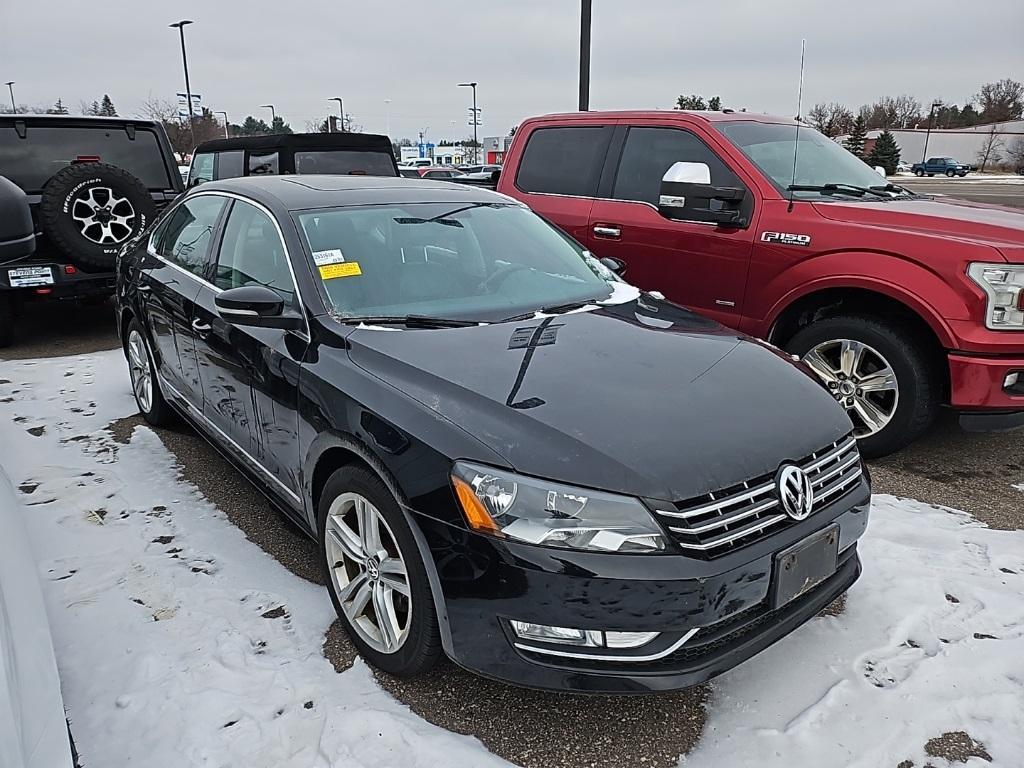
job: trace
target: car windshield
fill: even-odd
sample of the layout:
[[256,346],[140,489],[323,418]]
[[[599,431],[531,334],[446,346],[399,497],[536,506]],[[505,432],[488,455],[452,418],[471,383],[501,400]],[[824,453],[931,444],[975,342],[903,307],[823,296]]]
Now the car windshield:
[[609,299],[618,278],[592,255],[525,207],[516,204],[468,203],[422,203],[352,207],[299,212],[296,217],[306,240],[329,307],[338,316],[366,318],[414,316],[495,321],[546,307]]
[[[799,132],[799,146],[796,153],[796,172],[794,176],[794,151],[796,143],[796,125],[768,124],[750,121],[729,121],[716,127],[787,195],[789,186],[808,187],[824,187],[828,185],[882,189],[886,183],[876,171],[837,143],[810,127],[801,126]],[[837,191],[802,189],[793,193],[796,198],[810,198],[831,197]]]

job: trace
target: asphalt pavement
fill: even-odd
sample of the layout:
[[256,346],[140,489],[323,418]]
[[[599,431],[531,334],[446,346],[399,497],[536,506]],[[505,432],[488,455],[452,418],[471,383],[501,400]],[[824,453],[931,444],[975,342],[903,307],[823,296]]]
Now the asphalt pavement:
[[1024,176],[1014,179],[1005,179],[985,180],[984,176],[970,174],[964,178],[898,176],[889,178],[890,180],[915,192],[953,197],[972,201],[1016,207],[1024,207]]

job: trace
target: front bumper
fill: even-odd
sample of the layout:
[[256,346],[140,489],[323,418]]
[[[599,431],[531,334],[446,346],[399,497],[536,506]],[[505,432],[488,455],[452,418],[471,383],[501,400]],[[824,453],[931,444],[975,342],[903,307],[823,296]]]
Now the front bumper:
[[[596,693],[637,693],[670,690],[693,686],[731,668],[777,641],[824,608],[856,580],[861,568],[855,544],[867,526],[871,493],[866,480],[831,506],[756,543],[714,559],[704,560],[681,555],[614,555],[563,550],[519,544],[469,532],[421,515],[415,516],[428,543],[439,580],[451,646],[447,650],[456,663],[479,674],[525,687]],[[774,555],[833,523],[839,526],[839,564],[833,575],[791,603],[781,606],[772,605]],[[634,649],[600,649],[601,659],[536,653],[521,645],[576,652],[576,647],[521,641],[511,632],[511,619],[545,625],[609,631],[661,633],[649,645]]]
[[[966,411],[997,411],[1005,414],[1024,411],[1024,355],[1006,356],[973,356],[950,352],[949,357],[951,406]],[[1007,375],[1020,372],[1019,383],[1008,387],[1004,385]]]

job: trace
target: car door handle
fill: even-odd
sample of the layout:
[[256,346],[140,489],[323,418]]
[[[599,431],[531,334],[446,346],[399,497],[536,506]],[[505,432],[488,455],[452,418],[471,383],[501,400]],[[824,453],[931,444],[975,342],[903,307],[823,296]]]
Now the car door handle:
[[595,225],[593,228],[593,234],[604,237],[617,238],[621,237],[621,227],[614,225]]
[[202,334],[210,332],[212,330],[212,326],[210,324],[201,322],[201,321],[197,319],[192,322],[191,326],[193,330],[197,333]]

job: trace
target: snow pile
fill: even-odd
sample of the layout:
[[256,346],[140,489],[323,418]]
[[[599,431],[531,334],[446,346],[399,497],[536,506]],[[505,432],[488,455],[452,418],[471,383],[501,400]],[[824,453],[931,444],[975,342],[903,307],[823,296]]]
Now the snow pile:
[[869,529],[861,545],[864,573],[847,595],[845,612],[839,617],[821,617],[716,681],[706,730],[698,749],[681,763],[688,768],[756,765],[760,768],[804,766],[895,767],[904,760],[939,766],[944,761],[925,757],[924,743],[945,732],[964,731],[984,745],[998,766],[1017,768],[1024,764],[1024,533],[989,530],[965,514],[876,494]]
[[191,486],[176,479],[174,459],[150,429],[137,427],[130,445],[119,445],[101,428],[114,418],[135,413],[122,355],[115,351],[77,359],[0,364],[0,401],[0,436],[4,470],[18,486],[47,601],[68,712],[84,765],[243,766],[247,768],[505,765],[474,740],[431,726],[382,691],[362,661],[339,675],[321,653],[323,637],[335,614],[325,590],[295,577],[249,541]]

